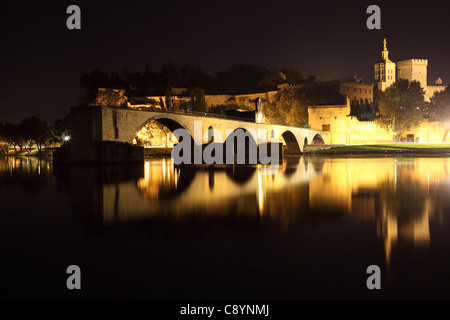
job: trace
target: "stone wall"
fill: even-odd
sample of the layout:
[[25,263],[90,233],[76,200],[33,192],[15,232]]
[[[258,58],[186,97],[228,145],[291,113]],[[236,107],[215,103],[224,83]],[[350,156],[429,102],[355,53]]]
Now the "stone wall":
[[[322,130],[324,126],[330,125],[330,144],[354,144],[395,142],[396,138],[392,130],[387,130],[379,127],[375,121],[360,121],[355,117],[349,115],[349,105],[336,105],[332,106],[314,106],[308,108],[309,122],[311,129]],[[435,143],[442,142],[444,134],[447,130],[438,122],[430,122],[424,119],[419,126],[403,133],[402,137],[402,141],[407,142],[407,135],[414,135],[409,137],[415,142],[430,143]]]
[[355,117],[350,117],[349,128],[349,144],[380,143],[394,142],[393,141],[394,136],[392,131],[380,128],[375,121],[360,121]]
[[[71,122],[72,136],[71,140],[56,151],[53,155],[55,163],[123,163],[144,162],[144,156],[143,148],[126,143],[122,143],[113,140],[109,141],[105,141],[103,126],[104,120],[108,109],[115,110],[121,110],[116,108],[110,108],[98,106],[76,106],[71,108]],[[117,118],[112,117],[111,122],[113,124],[112,131],[115,137],[118,127]]]
[[345,144],[349,143],[349,122],[350,108],[349,101],[347,98],[347,104],[343,105],[316,106],[308,107],[309,125],[311,129],[318,130],[329,131],[330,135],[330,139],[329,144]]

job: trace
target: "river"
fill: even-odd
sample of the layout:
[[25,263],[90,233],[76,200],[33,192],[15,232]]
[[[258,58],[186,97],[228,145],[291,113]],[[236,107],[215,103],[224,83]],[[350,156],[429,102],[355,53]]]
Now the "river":
[[[385,157],[303,157],[287,157],[274,175],[265,175],[260,167],[252,166],[219,168],[197,167],[175,167],[171,158],[152,158],[142,165],[118,166],[55,166],[50,160],[27,157],[0,158],[0,250],[2,254],[0,291],[2,298],[127,298],[154,299],[207,299],[424,298],[450,298],[450,158],[446,156],[432,157],[389,156]],[[82,275],[82,290],[76,295],[66,288],[66,267],[78,264]],[[369,290],[366,285],[369,265],[378,265],[381,271],[381,290]]]

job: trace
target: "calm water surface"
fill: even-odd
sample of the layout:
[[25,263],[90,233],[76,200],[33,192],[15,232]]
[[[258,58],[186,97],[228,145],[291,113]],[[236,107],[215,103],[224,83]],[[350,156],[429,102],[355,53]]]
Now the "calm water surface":
[[[333,298],[450,298],[450,157],[325,158],[303,157],[286,159],[275,175],[263,175],[258,167],[231,167],[224,169],[192,168],[176,168],[170,159],[153,159],[140,166],[54,166],[50,160],[20,157],[0,158],[0,231],[1,273],[0,290],[2,298],[132,298],[155,299],[277,299]],[[66,267],[72,264],[80,265],[82,273],[82,291],[73,292],[66,289]],[[374,264],[381,267],[382,289],[375,292],[366,288],[367,267]]]

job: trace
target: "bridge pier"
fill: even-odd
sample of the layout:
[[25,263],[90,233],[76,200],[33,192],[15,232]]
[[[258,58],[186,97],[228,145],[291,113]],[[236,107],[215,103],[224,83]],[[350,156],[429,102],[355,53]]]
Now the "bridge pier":
[[144,163],[144,148],[137,146],[128,144],[105,141],[106,142],[95,142],[88,144],[67,143],[53,153],[53,163],[58,164],[85,163],[109,164],[128,163]]
[[71,122],[72,136],[70,141],[65,143],[64,145],[53,153],[53,160],[55,164],[78,163],[97,163],[102,164],[125,163],[144,163],[144,148],[132,144],[112,141],[103,141],[102,127],[103,121],[102,107],[88,106],[71,107]]

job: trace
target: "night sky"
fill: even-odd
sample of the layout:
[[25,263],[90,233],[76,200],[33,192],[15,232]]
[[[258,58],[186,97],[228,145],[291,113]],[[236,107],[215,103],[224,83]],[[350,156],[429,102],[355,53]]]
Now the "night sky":
[[[50,120],[67,115],[70,107],[83,92],[78,82],[82,74],[97,70],[107,73],[116,72],[143,72],[147,63],[156,72],[165,63],[172,62],[178,67],[190,62],[201,67],[208,73],[220,71],[236,63],[257,64],[268,68],[281,67],[298,68],[308,75],[314,74],[323,80],[356,75],[368,83],[373,82],[373,66],[381,57],[383,38],[388,38],[389,58],[394,62],[414,58],[429,59],[428,80],[431,84],[440,76],[446,84],[450,83],[450,12],[446,1],[299,1],[218,1],[214,0],[204,1],[79,1],[43,1],[1,3],[1,67],[2,71],[0,121],[18,122],[24,117],[33,115]],[[82,30],[67,30],[66,25],[66,7],[75,3],[81,7]],[[372,3],[381,7],[381,30],[368,30],[366,9]]]

